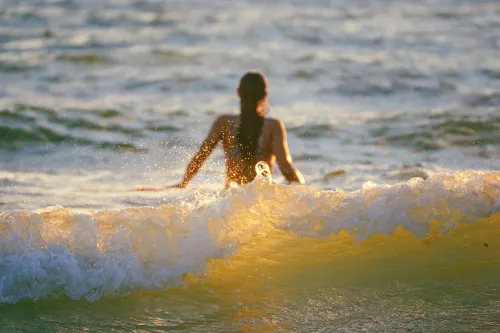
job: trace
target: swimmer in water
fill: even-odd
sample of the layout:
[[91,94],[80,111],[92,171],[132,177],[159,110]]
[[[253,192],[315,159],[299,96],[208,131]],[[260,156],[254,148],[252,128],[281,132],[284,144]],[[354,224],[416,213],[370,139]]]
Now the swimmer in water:
[[304,180],[301,174],[293,165],[288,147],[286,130],[283,122],[278,119],[266,117],[265,112],[268,108],[267,92],[267,80],[262,74],[252,71],[242,76],[237,92],[240,99],[240,115],[221,115],[214,122],[207,136],[190,162],[181,183],[176,185],[159,188],[139,188],[138,190],[149,191],[157,191],[169,188],[185,188],[198,171],[220,141],[224,151],[227,171],[226,188],[232,183],[240,185],[250,182],[256,177],[255,165],[261,161],[265,162],[269,165],[271,172],[275,161],[288,182],[295,182],[303,184]]

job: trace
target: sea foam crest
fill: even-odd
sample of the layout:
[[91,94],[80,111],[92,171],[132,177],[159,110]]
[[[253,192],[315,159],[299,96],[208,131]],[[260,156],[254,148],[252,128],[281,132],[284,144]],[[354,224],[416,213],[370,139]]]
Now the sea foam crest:
[[423,237],[428,233],[431,220],[439,221],[444,231],[462,222],[472,222],[500,211],[500,173],[467,171],[451,174],[437,174],[425,180],[418,178],[395,185],[366,184],[362,189],[352,192],[319,190],[308,186],[289,186],[272,184],[269,177],[264,176],[245,186],[230,189],[226,195],[202,206],[186,205],[133,208],[123,210],[80,213],[58,206],[35,212],[25,211],[11,211],[0,214],[0,302],[14,302],[25,299],[66,296],[73,299],[95,300],[105,295],[121,295],[136,290],[159,289],[180,283],[185,273],[202,273],[209,258],[222,258],[232,254],[241,246],[276,229],[290,232],[299,237],[326,237],[346,229],[361,240],[376,234],[391,234],[401,225],[417,237]]

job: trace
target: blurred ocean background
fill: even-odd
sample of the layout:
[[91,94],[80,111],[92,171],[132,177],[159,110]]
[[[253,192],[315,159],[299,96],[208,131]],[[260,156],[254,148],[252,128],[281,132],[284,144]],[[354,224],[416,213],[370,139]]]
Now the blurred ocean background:
[[[284,0],[167,0],[0,0],[0,332],[162,332],[166,331],[201,332],[500,332],[500,212],[500,3],[496,0],[316,0],[306,1]],[[291,153],[309,186],[285,186],[278,170],[273,176],[274,186],[264,179],[228,192],[223,189],[225,173],[222,150],[218,148],[188,189],[149,193],[130,191],[139,186],[159,186],[180,181],[187,163],[219,113],[238,113],[236,90],[241,75],[253,68],[268,76],[272,116],[285,120]]]

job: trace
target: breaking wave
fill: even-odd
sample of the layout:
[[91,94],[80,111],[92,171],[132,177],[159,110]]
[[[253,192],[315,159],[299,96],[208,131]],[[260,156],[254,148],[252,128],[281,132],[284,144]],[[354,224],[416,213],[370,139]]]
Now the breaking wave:
[[[343,274],[347,262],[376,257],[387,271],[410,259],[421,268],[426,266],[426,260],[439,260],[459,264],[461,259],[476,260],[486,266],[498,265],[498,251],[494,245],[500,234],[500,173],[468,171],[451,174],[440,173],[426,179],[416,178],[394,185],[379,185],[368,183],[361,189],[353,192],[319,190],[311,187],[276,185],[261,177],[246,186],[231,189],[221,197],[214,198],[203,204],[166,205],[159,207],[144,207],[113,211],[92,211],[80,213],[58,206],[36,211],[9,211],[0,213],[0,303],[13,303],[24,299],[35,300],[49,297],[94,300],[111,295],[123,295],[142,290],[156,290],[181,284],[187,276],[200,277],[211,272],[208,263],[221,260],[230,261],[236,256],[257,250],[264,242],[271,251],[261,251],[258,259],[249,254],[247,260],[260,261],[256,265],[267,265],[266,260],[276,265],[294,265],[296,269],[320,260],[326,266],[338,265],[337,278]],[[358,276],[371,274],[368,268]],[[397,260],[392,260],[394,255],[402,256]],[[305,260],[295,259],[307,255]]]

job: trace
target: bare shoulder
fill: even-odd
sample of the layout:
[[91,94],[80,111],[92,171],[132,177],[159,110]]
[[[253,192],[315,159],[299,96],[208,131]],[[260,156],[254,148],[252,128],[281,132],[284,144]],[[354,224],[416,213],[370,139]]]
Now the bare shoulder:
[[273,131],[281,131],[285,129],[285,126],[283,121],[277,118],[267,117],[266,119],[269,124],[269,125]]
[[215,125],[218,127],[223,128],[229,125],[232,125],[233,121],[234,123],[235,116],[230,114],[221,114],[223,115],[219,115],[214,122],[214,126]]
[[214,121],[212,127],[212,132],[215,133],[220,136],[225,136],[226,134],[231,133],[234,123],[236,117],[234,115],[228,114],[220,114]]
[[219,115],[216,121],[226,122],[231,121],[233,121],[235,119],[235,115],[231,114],[222,114],[220,115]]

